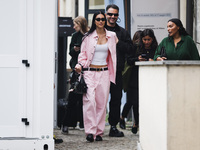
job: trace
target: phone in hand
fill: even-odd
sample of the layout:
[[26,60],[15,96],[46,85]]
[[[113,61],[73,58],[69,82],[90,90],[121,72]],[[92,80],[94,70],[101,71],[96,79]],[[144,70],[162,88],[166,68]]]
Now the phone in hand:
[[147,54],[141,54],[141,57],[147,59]]
[[80,47],[80,44],[76,43],[75,42],[74,46],[79,47]]

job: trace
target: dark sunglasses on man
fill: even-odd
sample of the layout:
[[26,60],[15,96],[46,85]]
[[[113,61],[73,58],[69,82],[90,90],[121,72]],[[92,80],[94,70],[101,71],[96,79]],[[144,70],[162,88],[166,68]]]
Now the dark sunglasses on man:
[[117,13],[107,13],[107,15],[112,16],[114,15],[116,17],[120,14]]
[[105,18],[97,18],[94,20],[98,21],[102,20],[100,21],[105,21]]

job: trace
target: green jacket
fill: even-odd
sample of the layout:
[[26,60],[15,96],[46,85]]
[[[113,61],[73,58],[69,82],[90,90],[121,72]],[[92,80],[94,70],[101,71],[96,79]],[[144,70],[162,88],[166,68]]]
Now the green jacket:
[[76,32],[72,34],[72,40],[71,38],[70,48],[69,55],[72,57],[70,61],[70,67],[73,69],[77,63],[78,59],[78,54],[79,56],[80,51],[76,52],[74,49],[75,44],[81,45],[82,41],[82,39],[84,35],[79,31],[80,32]]
[[154,60],[156,60],[159,56],[160,58],[160,52],[162,47],[164,47],[166,51],[167,59],[168,60],[200,60],[199,53],[195,44],[191,37],[188,35],[184,36],[181,36],[181,41],[177,43],[177,47],[175,47],[174,42],[172,37],[168,37],[164,38],[157,48],[154,56]]

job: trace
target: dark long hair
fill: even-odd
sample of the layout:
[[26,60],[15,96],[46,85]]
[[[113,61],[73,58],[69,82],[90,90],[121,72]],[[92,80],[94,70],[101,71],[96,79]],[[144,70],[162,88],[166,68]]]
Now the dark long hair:
[[183,25],[180,19],[177,18],[173,18],[168,21],[169,23],[170,21],[176,24],[179,28],[179,34],[181,35],[185,35],[183,36],[188,35],[189,35],[183,26]]
[[101,11],[97,11],[99,12],[94,13],[92,21],[92,24],[90,29],[87,33],[83,39],[85,39],[85,37],[89,35],[95,30],[96,30],[96,26],[95,21],[97,15],[102,14],[103,15],[105,19],[105,23],[104,27],[106,28],[107,27],[107,23],[105,14]]
[[140,52],[138,53],[143,53],[143,51],[145,48],[145,46],[142,40],[143,37],[148,36],[152,38],[153,40],[151,46],[151,51],[152,49],[155,53],[156,47],[157,49],[158,44],[157,40],[154,34],[154,31],[152,29],[148,28],[149,29],[146,29],[141,32],[140,41]]

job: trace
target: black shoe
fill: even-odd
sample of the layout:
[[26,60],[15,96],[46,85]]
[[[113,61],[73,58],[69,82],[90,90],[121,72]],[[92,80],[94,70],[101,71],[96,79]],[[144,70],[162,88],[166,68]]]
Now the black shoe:
[[62,130],[61,133],[65,135],[68,134],[68,127],[66,126],[62,126]]
[[136,134],[138,130],[138,127],[132,127],[132,130],[131,130],[133,134]]
[[125,120],[120,118],[119,125],[121,129],[126,129],[126,125]]
[[98,141],[102,141],[103,140],[101,136],[99,135],[97,135],[95,140]]
[[124,133],[120,131],[115,127],[117,126],[111,126],[109,134],[110,137],[124,137]]
[[88,134],[86,138],[87,141],[92,142],[94,141],[94,138],[92,134]]
[[55,144],[59,144],[63,142],[63,140],[62,139],[58,139],[54,137],[53,139],[54,139]]

